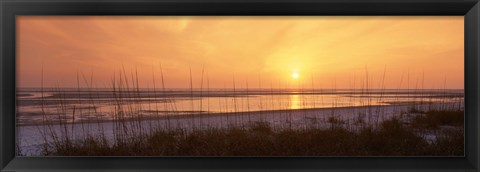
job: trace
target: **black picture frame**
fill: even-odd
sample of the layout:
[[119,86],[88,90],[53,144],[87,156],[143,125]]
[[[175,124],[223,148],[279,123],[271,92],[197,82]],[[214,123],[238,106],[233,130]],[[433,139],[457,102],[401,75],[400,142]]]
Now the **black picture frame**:
[[[121,170],[134,171],[268,171],[424,171],[479,171],[480,160],[479,133],[480,122],[479,117],[479,95],[480,19],[480,5],[477,0],[102,0],[0,0],[0,49],[1,59],[0,82],[0,171],[117,171]],[[15,157],[15,32],[15,17],[23,15],[177,15],[246,15],[250,16],[279,15],[289,16],[322,15],[441,15],[449,15],[464,16],[465,26],[465,157],[277,157],[142,157]]]

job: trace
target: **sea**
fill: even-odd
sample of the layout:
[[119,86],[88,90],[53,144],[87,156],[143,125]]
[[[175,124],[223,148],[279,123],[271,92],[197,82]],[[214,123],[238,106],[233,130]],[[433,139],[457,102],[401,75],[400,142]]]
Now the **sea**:
[[372,89],[368,90],[356,89],[254,89],[176,89],[172,88],[160,89],[145,88],[141,89],[115,89],[93,88],[18,88],[16,95],[16,113],[17,125],[42,125],[45,119],[60,121],[67,123],[75,123],[93,121],[106,121],[111,120],[120,113],[132,112],[143,117],[156,117],[189,115],[187,116],[216,114],[284,110],[313,109],[370,106],[381,106],[432,103],[450,103],[454,102],[463,103],[464,99],[464,90],[458,89]]

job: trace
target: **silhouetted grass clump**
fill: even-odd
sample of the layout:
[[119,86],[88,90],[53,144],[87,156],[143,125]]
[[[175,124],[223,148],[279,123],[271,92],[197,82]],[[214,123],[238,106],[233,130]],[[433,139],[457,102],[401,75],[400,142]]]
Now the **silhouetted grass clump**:
[[431,110],[427,111],[417,111],[414,113],[420,113],[420,115],[416,115],[413,119],[412,122],[412,126],[417,128],[436,129],[440,128],[442,126],[463,126],[464,124],[464,111],[462,110],[450,110],[452,111],[444,110]]
[[452,155],[463,155],[464,153],[464,129],[462,128],[459,128],[455,129],[449,129],[445,130],[441,136],[437,138],[436,142],[433,144],[435,152],[432,152],[432,155],[442,155],[442,153]]
[[364,146],[360,148],[365,154],[372,155],[384,155],[384,153],[389,153],[385,155],[392,155],[396,156],[405,155],[427,155],[430,149],[430,145],[421,137],[417,135],[414,131],[409,129],[397,118],[393,118],[393,119],[382,122],[379,129],[367,128],[361,130],[359,134],[361,138],[357,141]]
[[[256,122],[244,127],[231,126],[227,128],[212,128],[189,131],[182,129],[169,130],[163,129],[158,129],[146,135],[131,138],[126,142],[117,141],[113,144],[109,144],[106,140],[100,137],[81,140],[74,142],[62,142],[62,144],[51,145],[45,148],[44,155],[92,156],[221,156],[415,156],[429,156],[433,155],[454,156],[463,156],[463,129],[446,129],[434,142],[430,143],[410,127],[397,118],[393,118],[382,122],[376,127],[370,125],[358,130],[351,130],[337,125],[326,128],[272,128],[270,124],[265,122]],[[441,112],[450,115],[458,112]],[[439,125],[444,124],[439,119]]]

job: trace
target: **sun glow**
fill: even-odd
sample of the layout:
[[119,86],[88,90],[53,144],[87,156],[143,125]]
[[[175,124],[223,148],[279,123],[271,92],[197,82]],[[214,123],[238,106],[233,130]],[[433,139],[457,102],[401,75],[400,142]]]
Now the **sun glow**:
[[[248,82],[250,86],[270,88],[265,82],[272,82],[279,87],[285,82],[285,87],[297,88],[304,82],[310,82],[327,87],[345,88],[360,87],[355,82],[362,82],[369,74],[369,81],[376,82],[385,74],[385,84],[369,84],[373,87],[396,89],[415,87],[415,82],[402,82],[402,75],[413,77],[426,78],[422,88],[435,88],[440,87],[464,89],[464,16],[458,16],[254,16],[96,16],[21,16],[16,19],[17,24],[18,44],[16,58],[18,87],[57,87],[56,83],[61,83],[60,87],[77,87],[77,73],[90,73],[97,82],[91,86],[103,87],[101,83],[110,81],[112,74],[122,70],[124,64],[127,71],[138,67],[138,77],[141,87],[154,87],[154,82],[161,83],[160,72],[164,73],[165,86],[173,88],[188,88],[192,86],[190,76],[194,80],[193,87],[206,87],[204,80],[210,72],[209,87],[219,88],[234,86],[225,82],[234,78],[244,84]],[[42,73],[45,80],[38,79]],[[332,86],[332,81],[336,81],[337,86]],[[160,69],[159,63],[166,67]],[[42,63],[49,66],[42,68]],[[192,72],[188,72],[191,65]]]
[[295,72],[296,73],[294,73],[290,76],[294,79],[295,79],[299,78],[299,74]]

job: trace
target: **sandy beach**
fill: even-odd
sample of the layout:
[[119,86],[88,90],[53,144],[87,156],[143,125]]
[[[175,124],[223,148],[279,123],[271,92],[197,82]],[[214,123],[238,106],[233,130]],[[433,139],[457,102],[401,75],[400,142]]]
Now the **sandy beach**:
[[[241,126],[253,122],[261,121],[270,123],[273,127],[292,127],[296,128],[303,127],[316,127],[320,128],[332,126],[331,118],[342,122],[335,124],[353,127],[359,127],[363,124],[374,123],[389,119],[395,116],[404,119],[416,114],[410,114],[406,113],[413,107],[419,110],[425,110],[439,106],[452,106],[456,105],[452,103],[444,104],[437,103],[435,104],[417,104],[414,106],[410,104],[381,106],[355,107],[328,108],[312,109],[290,110],[283,110],[252,112],[226,113],[196,115],[193,117],[186,115],[182,115],[172,116],[168,118],[164,117],[149,120],[147,119],[129,120],[127,126],[133,127],[142,126],[136,130],[149,131],[150,128],[163,128],[169,125],[171,129],[184,129],[188,130],[193,128],[197,129],[202,128],[217,127]],[[58,124],[46,125],[37,125],[17,126],[17,132],[18,143],[23,155],[31,156],[35,156],[40,154],[42,144],[44,144],[43,132],[55,131],[60,138],[64,129],[75,138],[83,138],[85,135],[98,136],[104,135],[110,142],[114,137],[115,123],[111,121],[96,121],[98,122],[68,124],[62,125]],[[431,134],[425,134],[423,138],[430,139],[435,139]]]

